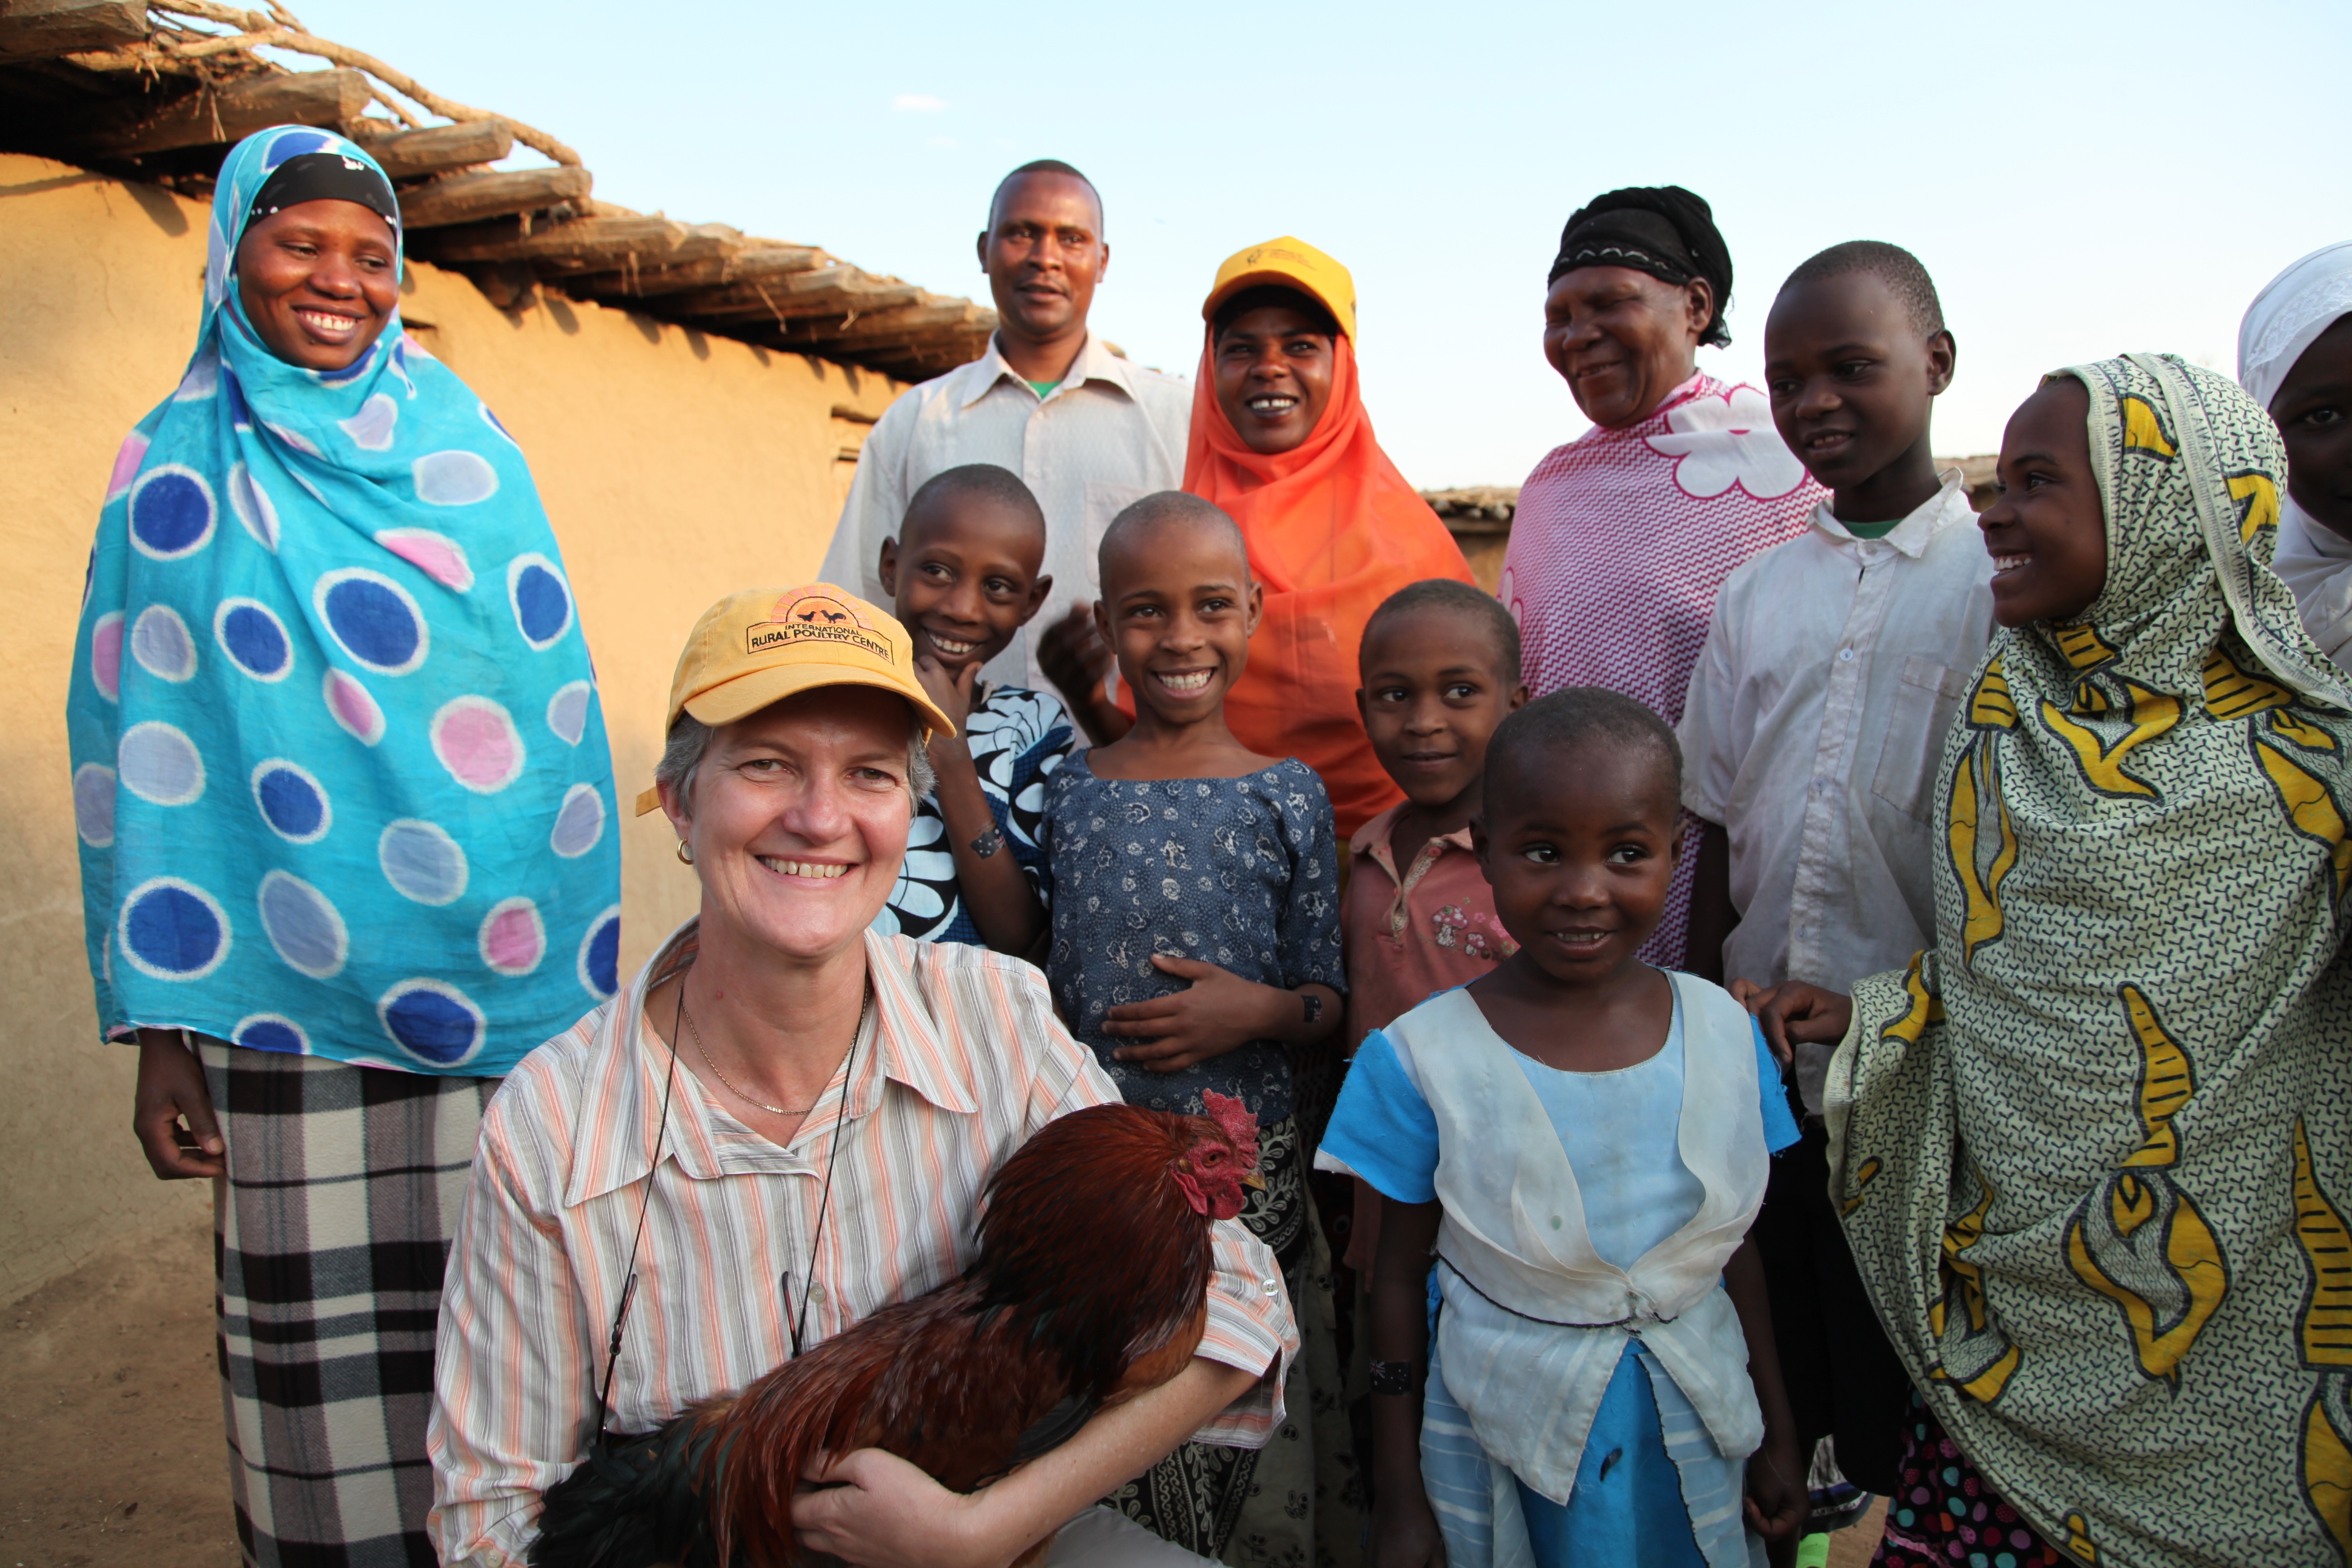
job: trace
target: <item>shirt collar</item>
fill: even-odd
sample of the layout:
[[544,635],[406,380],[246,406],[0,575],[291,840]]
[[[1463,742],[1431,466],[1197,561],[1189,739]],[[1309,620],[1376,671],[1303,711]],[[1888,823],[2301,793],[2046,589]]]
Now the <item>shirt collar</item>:
[[1968,504],[1961,469],[1956,467],[1940,471],[1938,491],[1877,541],[1861,540],[1848,531],[1834,516],[1832,509],[1832,498],[1826,496],[1815,506],[1809,520],[1813,529],[1834,547],[1850,552],[1872,543],[1888,545],[1909,557],[1919,558],[1934,537],[1947,528],[1974,519],[1973,510]]
[[[1110,353],[1102,340],[1089,330],[1080,352],[1059,385],[1101,380],[1118,387],[1131,399],[1137,395],[1128,362]],[[992,331],[985,354],[964,370],[969,378],[963,388],[960,407],[969,408],[992,391],[1007,377],[1025,386],[1029,384],[1002,356],[996,334]]]
[[[1377,850],[1384,857],[1390,856],[1394,828],[1408,803],[1400,803],[1365,823],[1351,837],[1349,846],[1350,855],[1369,855]],[[1473,847],[1467,824],[1449,834],[1433,836],[1430,842],[1470,852]]]
[[[704,1116],[702,1098],[682,1061],[671,1086],[672,1054],[643,1023],[646,994],[672,973],[695,937],[698,918],[681,926],[639,970],[628,987],[600,1011],[571,1147],[593,1152],[574,1165],[565,1190],[564,1205],[571,1208],[639,1181],[651,1170],[656,1140],[687,1175],[711,1180],[730,1173],[721,1133]],[[891,942],[868,930],[863,935],[876,1016],[851,1068],[847,1115],[857,1121],[886,1108],[885,1079],[896,1081],[944,1112],[972,1115],[980,1110],[974,1086],[941,1041],[937,1021]],[[826,1135],[838,1119],[822,1101],[786,1150],[761,1140],[760,1160],[788,1169]],[[635,1137],[599,1138],[594,1128],[636,1127]],[[666,1089],[670,1103],[666,1131],[661,1112]]]

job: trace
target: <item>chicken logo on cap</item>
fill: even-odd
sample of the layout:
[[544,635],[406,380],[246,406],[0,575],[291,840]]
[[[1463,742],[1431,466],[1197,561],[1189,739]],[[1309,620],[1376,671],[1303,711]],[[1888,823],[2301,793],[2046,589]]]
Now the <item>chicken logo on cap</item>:
[[889,635],[877,629],[851,602],[828,593],[803,593],[788,601],[779,600],[769,620],[752,625],[747,632],[747,652],[757,654],[810,640],[852,644],[886,661],[895,659],[895,650]]

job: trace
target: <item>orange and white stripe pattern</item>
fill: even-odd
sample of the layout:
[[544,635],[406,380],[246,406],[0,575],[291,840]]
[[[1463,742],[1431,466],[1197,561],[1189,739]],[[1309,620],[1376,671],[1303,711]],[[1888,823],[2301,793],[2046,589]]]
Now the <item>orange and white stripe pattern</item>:
[[[642,1204],[648,1205],[607,1426],[619,1433],[649,1430],[692,1402],[735,1391],[784,1361],[805,1291],[807,1344],[958,1275],[972,1256],[979,1196],[988,1173],[1047,1121],[1118,1097],[1109,1079],[1055,1016],[1043,976],[1028,964],[977,947],[866,935],[875,1002],[854,1052],[786,1148],[740,1124],[681,1063],[658,1166],[647,1185],[670,1051],[643,1021],[643,996],[691,952],[692,925],[681,930],[615,999],[526,1057],[488,1108],[444,1285],[429,1447],[436,1482],[430,1531],[442,1563],[502,1568],[532,1541],[541,1495],[582,1458]],[[1300,1341],[1273,1256],[1236,1221],[1220,1224],[1202,1356],[1263,1374],[1255,1389],[1197,1435],[1202,1441],[1257,1447],[1282,1420],[1281,1378]],[[829,1211],[810,1265],[824,1167],[846,1101]]]

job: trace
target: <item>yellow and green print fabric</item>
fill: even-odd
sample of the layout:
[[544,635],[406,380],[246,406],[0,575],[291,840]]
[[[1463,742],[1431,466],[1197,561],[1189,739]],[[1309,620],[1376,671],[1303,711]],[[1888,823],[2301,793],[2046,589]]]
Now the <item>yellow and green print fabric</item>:
[[2287,588],[2269,570],[2285,463],[2272,420],[2231,382],[2168,358],[2136,356],[2063,371],[2090,389],[2089,446],[2107,524],[2107,584],[2079,622],[2006,630],[1995,638],[1947,745],[1939,781],[1937,942],[1908,971],[1864,980],[1830,1082],[1834,1195],[1865,1283],[1924,1398],[1990,1481],[2046,1537],[2084,1561],[2154,1565],[2352,1563],[2352,694],[2302,629]]

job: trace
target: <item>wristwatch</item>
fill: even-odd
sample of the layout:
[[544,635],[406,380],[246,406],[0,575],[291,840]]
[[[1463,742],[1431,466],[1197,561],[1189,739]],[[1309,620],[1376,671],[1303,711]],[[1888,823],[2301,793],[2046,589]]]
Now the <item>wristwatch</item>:
[[977,857],[982,859],[992,858],[1003,845],[1004,836],[1001,827],[992,825],[987,830],[971,841],[969,847]]
[[1309,1027],[1319,1022],[1322,1006],[1321,997],[1314,993],[1302,993],[1301,998],[1305,1007],[1305,1022]]

